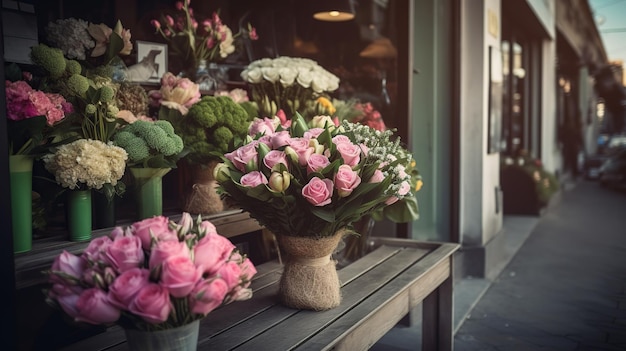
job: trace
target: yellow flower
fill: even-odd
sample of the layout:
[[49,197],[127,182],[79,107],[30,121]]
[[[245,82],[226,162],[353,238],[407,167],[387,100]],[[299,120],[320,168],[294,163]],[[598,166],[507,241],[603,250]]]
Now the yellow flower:
[[327,111],[328,111],[328,114],[332,115],[336,112],[336,108],[335,108],[330,100],[324,97],[320,97],[315,101],[320,105]]
[[423,184],[423,181],[421,180],[417,180],[415,187],[415,191],[417,192],[418,191],[422,188]]

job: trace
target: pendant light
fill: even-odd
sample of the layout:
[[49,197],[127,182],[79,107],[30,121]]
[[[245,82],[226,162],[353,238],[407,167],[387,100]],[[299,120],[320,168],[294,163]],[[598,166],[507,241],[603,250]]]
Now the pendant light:
[[355,17],[355,12],[352,4],[352,0],[317,0],[316,9],[313,14],[314,18],[321,21],[338,22],[346,21],[351,20]]

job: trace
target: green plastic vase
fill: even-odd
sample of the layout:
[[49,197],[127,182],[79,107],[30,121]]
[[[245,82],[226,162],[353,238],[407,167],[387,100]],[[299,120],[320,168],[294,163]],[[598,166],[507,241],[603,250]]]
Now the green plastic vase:
[[13,231],[13,247],[14,253],[20,253],[32,250],[32,225],[33,221],[32,214],[32,179],[33,157],[25,155],[10,155],[9,162],[11,194],[11,215]]
[[130,169],[132,174],[135,179],[135,189],[137,200],[137,216],[139,220],[162,215],[163,209],[162,182],[163,176],[169,172],[172,168],[138,168],[132,167]]
[[91,240],[92,228],[92,207],[91,190],[68,190],[67,195],[66,209],[67,219],[67,227],[69,234],[69,240],[78,242]]

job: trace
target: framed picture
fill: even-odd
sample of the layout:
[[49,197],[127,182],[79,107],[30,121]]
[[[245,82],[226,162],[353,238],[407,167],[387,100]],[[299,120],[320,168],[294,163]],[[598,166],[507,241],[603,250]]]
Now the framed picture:
[[503,105],[503,65],[501,52],[499,48],[493,46],[489,46],[489,77],[488,130],[488,154],[501,152],[502,111]]
[[137,51],[137,63],[127,68],[127,80],[144,84],[146,83],[159,84],[161,78],[168,70],[168,48],[167,44],[142,41],[136,41]]

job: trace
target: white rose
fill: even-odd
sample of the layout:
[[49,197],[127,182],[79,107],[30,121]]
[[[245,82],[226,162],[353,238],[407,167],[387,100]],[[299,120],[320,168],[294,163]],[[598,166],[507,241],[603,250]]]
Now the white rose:
[[290,67],[283,67],[278,69],[278,70],[280,77],[280,82],[284,88],[292,85],[294,82],[298,73],[298,71]]
[[309,88],[313,79],[313,76],[311,71],[304,69],[298,69],[298,73],[297,80],[298,84],[305,88]]
[[270,83],[274,83],[278,81],[280,77],[279,78],[279,73],[277,69],[273,67],[264,67],[260,69],[262,70],[261,71],[264,79]]
[[325,76],[321,75],[315,75],[312,80],[311,83],[311,87],[313,91],[317,93],[321,93],[327,90],[329,83],[328,85],[328,80]]
[[[245,78],[247,82],[254,84],[261,83],[263,80],[263,75],[260,68],[257,68],[259,67],[247,70],[246,78]],[[244,75],[242,71],[242,79]]]

